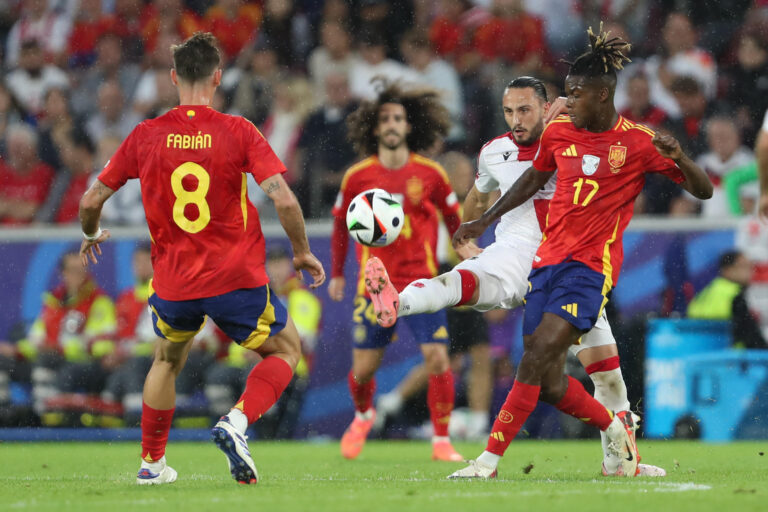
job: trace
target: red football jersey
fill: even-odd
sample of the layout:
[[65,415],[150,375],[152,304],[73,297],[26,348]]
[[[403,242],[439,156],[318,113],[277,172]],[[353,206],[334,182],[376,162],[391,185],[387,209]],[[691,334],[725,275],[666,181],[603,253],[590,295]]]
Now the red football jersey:
[[[439,164],[425,157],[412,153],[407,163],[399,169],[391,170],[381,165],[377,156],[371,156],[348,169],[343,179],[332,214],[338,219],[334,224],[332,260],[332,277],[343,276],[343,268],[349,240],[345,221],[347,209],[352,199],[361,192],[375,188],[384,189],[401,201],[405,216],[403,227],[396,241],[386,247],[374,248],[356,244],[357,262],[363,262],[373,255],[379,257],[385,265],[393,284],[400,291],[414,279],[435,277],[438,266],[436,258],[438,231],[438,210],[452,234],[460,223],[458,202],[445,172]],[[362,267],[356,291],[360,295],[364,294]]]
[[662,157],[651,142],[654,132],[645,126],[634,123],[620,116],[616,124],[608,131],[597,133],[575,128],[568,116],[559,116],[545,128],[533,166],[540,171],[557,171],[556,190],[550,204],[548,217],[542,240],[533,264],[534,268],[557,264],[567,260],[578,261],[607,276],[608,289],[616,284],[623,259],[622,235],[632,216],[634,200],[643,189],[646,172],[662,173],[677,183],[685,181],[684,175],[672,160]]
[[219,295],[236,289],[262,286],[269,281],[264,268],[265,246],[257,210],[247,198],[246,173],[252,173],[258,184],[271,176],[284,172],[285,168],[256,127],[242,117],[223,114],[205,106],[178,106],[163,116],[141,123],[131,132],[99,176],[99,180],[116,191],[130,178],[140,179],[143,202],[152,241],[153,287],[160,298],[167,300],[188,300]]

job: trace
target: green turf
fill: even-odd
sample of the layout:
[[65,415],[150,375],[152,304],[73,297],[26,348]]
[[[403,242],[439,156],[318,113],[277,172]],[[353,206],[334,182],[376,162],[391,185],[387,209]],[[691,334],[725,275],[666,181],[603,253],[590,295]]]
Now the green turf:
[[[369,442],[358,461],[342,460],[336,443],[252,443],[252,449],[261,475],[258,486],[237,485],[229,476],[224,456],[211,444],[187,443],[170,444],[166,456],[180,477],[173,485],[139,487],[135,485],[139,446],[135,443],[0,443],[0,510],[100,511],[115,512],[149,506],[156,511],[166,510],[235,512],[248,510],[275,511],[454,511],[612,511],[768,511],[768,455],[768,441],[714,445],[690,442],[642,442],[643,460],[666,467],[670,475],[663,479],[607,478],[599,476],[599,442],[523,441],[514,443],[499,467],[500,478],[494,481],[449,481],[444,478],[461,464],[431,462],[429,444],[418,442]],[[466,456],[476,456],[482,450],[482,444],[456,444]]]

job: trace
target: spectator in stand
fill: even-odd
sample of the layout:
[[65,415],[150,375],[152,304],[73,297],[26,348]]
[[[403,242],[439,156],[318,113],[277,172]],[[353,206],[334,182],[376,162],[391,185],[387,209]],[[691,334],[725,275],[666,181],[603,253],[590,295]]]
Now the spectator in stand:
[[[754,155],[750,150],[741,144],[741,137],[737,125],[732,117],[721,115],[708,118],[705,124],[706,137],[709,150],[697,159],[697,163],[708,175],[714,187],[713,197],[705,202],[701,202],[701,216],[712,218],[723,218],[731,215],[726,192],[724,188],[724,179],[733,171],[754,161]],[[695,204],[700,203],[688,194],[683,195]]]
[[[121,292],[116,302],[116,331],[118,359],[124,362],[107,380],[102,397],[111,402],[120,402],[123,406],[125,423],[131,426],[138,426],[142,409],[142,392],[144,381],[152,362],[157,337],[153,328],[151,313],[146,303],[151,293],[151,280],[153,273],[151,258],[151,245],[147,242],[138,245],[133,254],[133,269],[136,285]],[[214,332],[213,323],[209,321],[195,338],[188,360],[176,381],[177,401],[180,407],[197,391],[202,391],[204,374],[213,361],[212,350],[218,347],[219,341]]]
[[317,99],[317,104],[322,105],[326,100],[326,78],[331,75],[348,74],[353,62],[357,57],[352,50],[351,45],[352,41],[350,31],[342,22],[334,20],[324,20],[320,27],[320,44],[310,54],[308,61],[308,73],[314,89],[314,94]]
[[[101,217],[104,223],[111,226],[117,225],[140,226],[146,226],[146,219],[143,206],[139,180],[130,180],[111,197],[109,201],[104,204]],[[101,136],[97,143],[96,173],[92,175],[90,182],[92,183],[109,160],[116,152],[124,138],[115,134],[107,132]]]
[[307,213],[313,217],[326,216],[330,212],[346,168],[355,160],[356,154],[347,140],[347,118],[358,106],[350,95],[347,72],[337,72],[326,75],[323,95],[326,99],[324,104],[308,117],[298,143],[296,159],[300,162],[308,185],[309,193]]
[[20,110],[14,97],[4,83],[0,80],[0,157],[7,158],[6,137],[7,131],[9,127],[15,124],[21,123],[22,117]]
[[413,7],[411,0],[358,0],[359,32],[368,31],[374,31],[383,35],[387,56],[391,58],[398,58],[399,46],[403,34],[414,26]]
[[669,86],[678,106],[679,117],[668,121],[665,126],[676,137],[684,151],[694,159],[706,151],[707,143],[704,128],[704,120],[714,113],[714,106],[710,105],[699,82],[691,76],[679,76],[674,79]]
[[[169,46],[165,44],[164,37],[169,37],[184,40],[191,36],[196,32],[202,29],[202,22],[195,13],[184,7],[182,0],[157,0],[145,4],[141,16],[141,33],[146,53],[153,53],[158,49],[170,55]],[[167,66],[165,71],[167,75],[171,66]]]
[[63,167],[61,154],[64,149],[72,146],[72,134],[77,130],[82,130],[81,126],[73,115],[70,108],[68,90],[60,88],[51,88],[46,92],[45,97],[44,109],[38,123],[39,142],[38,151],[41,160],[57,171]]
[[113,16],[102,14],[102,0],[80,0],[73,27],[68,40],[69,67],[73,68],[88,67],[96,60],[96,44],[104,34],[112,32],[116,21]]
[[61,65],[65,63],[68,38],[71,28],[71,23],[65,16],[49,9],[46,0],[22,0],[21,15],[9,32],[5,47],[5,64],[7,68],[13,68],[19,63],[22,45],[29,41],[35,41],[41,52],[43,58]]
[[95,148],[88,134],[80,130],[76,130],[71,136],[71,144],[62,148],[61,157],[65,167],[57,174],[45,203],[38,213],[36,219],[45,222],[54,222],[58,224],[77,222],[78,218],[79,202],[88,187],[90,180],[90,175],[95,171]]
[[464,106],[460,79],[454,67],[443,60],[435,57],[435,53],[426,32],[415,29],[403,35],[401,43],[401,52],[410,69],[418,78],[419,83],[425,86],[433,87],[440,91],[442,102],[451,115],[452,121],[451,130],[446,138],[447,142],[453,142],[460,141],[463,137],[463,128],[462,123],[464,112]]
[[40,416],[47,411],[46,402],[63,392],[77,392],[100,393],[106,380],[111,360],[108,356],[114,352],[113,338],[116,328],[114,303],[98,286],[82,264],[77,250],[64,253],[60,261],[61,284],[51,291],[44,293],[42,311],[30,329],[27,339],[20,341],[17,346],[21,354],[33,364],[32,376],[34,409]]
[[752,145],[762,122],[762,117],[768,106],[768,40],[756,27],[741,32],[736,53],[737,61],[727,74],[729,81],[729,86],[727,99],[736,111],[736,118],[744,135],[745,144]]
[[709,100],[715,97],[717,81],[717,69],[715,60],[708,52],[696,46],[698,36],[688,16],[680,12],[673,12],[667,16],[662,32],[662,46],[661,51],[644,62],[643,69],[649,79],[652,102],[667,112],[671,117],[676,118],[682,115],[672,89],[673,82],[679,77],[692,77],[698,84],[705,98]]
[[[544,29],[542,20],[526,13],[522,0],[493,0],[491,10],[492,17],[481,25],[474,34],[472,45],[483,58],[495,60],[499,62],[514,67],[513,75],[540,74],[542,66],[548,62],[549,51],[544,36]],[[508,81],[508,74],[503,80]]]
[[33,117],[39,116],[42,109],[45,92],[49,89],[55,87],[69,88],[69,80],[66,73],[52,64],[46,64],[43,52],[38,42],[33,38],[22,43],[19,58],[19,67],[6,76],[6,85],[26,115]]
[[374,31],[365,31],[360,36],[358,44],[358,50],[361,58],[354,61],[350,70],[349,78],[350,90],[355,98],[371,100],[377,97],[375,85],[372,81],[374,77],[384,76],[391,82],[417,83],[420,79],[417,75],[402,64],[394,60],[387,58],[387,51],[385,41],[381,33]]
[[627,90],[628,103],[627,107],[618,113],[634,122],[640,123],[649,127],[655,130],[664,125],[667,121],[668,117],[665,111],[651,103],[650,96],[650,89],[647,77],[640,70],[629,79]]
[[[525,0],[524,3],[526,12],[543,20],[548,46],[557,58],[564,58],[573,53],[575,49],[581,48],[585,26],[583,8],[589,3],[582,0]],[[600,19],[608,19],[607,16]]]
[[205,29],[214,34],[218,40],[226,62],[234,60],[245,46],[254,38],[261,22],[261,9],[257,4],[238,0],[216,0],[214,4],[206,10],[204,21]]
[[124,139],[142,119],[131,109],[125,109],[123,93],[117,80],[109,80],[102,83],[98,90],[98,111],[87,120],[86,127],[89,136],[96,141],[106,132],[113,132]]
[[472,3],[468,0],[439,0],[439,13],[434,19],[429,29],[429,36],[437,54],[447,59],[455,60],[467,48],[469,38],[467,32],[468,28],[466,23],[467,13],[473,10]]
[[234,68],[227,71],[222,79],[222,83],[235,83],[233,102],[231,108],[233,112],[242,115],[255,124],[260,125],[264,123],[272,108],[275,90],[280,87],[287,77],[284,71],[277,63],[277,54],[273,48],[270,41],[262,34],[257,41],[252,51],[249,61],[249,68],[245,70]]
[[126,61],[135,64],[141,62],[145,52],[144,43],[142,37],[142,29],[143,23],[142,18],[143,0],[115,0],[114,12],[115,10],[116,23],[113,29],[114,33],[120,40],[124,56]]
[[719,264],[719,275],[694,297],[688,307],[688,318],[715,320],[726,320],[731,322],[734,346],[744,348],[768,348],[768,344],[762,334],[756,319],[749,309],[746,298],[746,290],[750,283],[752,275],[752,265],[749,259],[739,251],[729,251],[722,255]]
[[31,222],[44,202],[47,196],[54,177],[54,170],[39,160],[37,153],[37,135],[29,126],[18,124],[9,127],[7,131],[7,160],[0,161],[0,224],[22,224]]
[[134,94],[141,75],[141,70],[137,64],[124,61],[121,40],[118,36],[110,32],[101,36],[96,44],[95,51],[96,59],[93,65],[83,75],[78,86],[72,93],[72,107],[77,116],[89,116],[95,113],[98,108],[94,101],[102,84],[107,81],[117,81],[127,104],[132,104]]
[[178,97],[170,78],[169,69],[173,68],[172,55],[168,48],[181,42],[176,35],[166,34],[160,36],[157,46],[149,57],[149,67],[142,75],[137,85],[133,101],[133,108],[139,117],[146,118],[152,113],[158,111],[160,106],[167,104],[170,99],[172,106],[178,104]]
[[264,16],[261,31],[267,37],[276,53],[280,66],[294,70],[301,69],[313,43],[309,23],[306,17],[299,9],[293,0],[264,0]]

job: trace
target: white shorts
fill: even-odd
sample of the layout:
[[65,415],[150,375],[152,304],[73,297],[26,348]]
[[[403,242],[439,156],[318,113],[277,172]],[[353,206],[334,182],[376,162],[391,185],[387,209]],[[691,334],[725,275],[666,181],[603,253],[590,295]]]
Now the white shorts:
[[[471,308],[482,312],[498,308],[513,309],[524,304],[523,300],[528,290],[528,278],[538,246],[521,241],[514,244],[496,242],[488,246],[477,256],[463,261],[454,267],[454,270],[462,269],[470,271],[477,276],[479,294],[477,303]],[[574,355],[587,348],[616,344],[604,310],[592,330],[583,335],[579,344],[569,347]]]
[[478,256],[462,261],[453,270],[468,270],[477,276],[479,295],[477,303],[472,308],[482,312],[498,308],[513,309],[523,304],[523,300],[528,289],[528,278],[537,248],[535,244],[523,243],[515,245],[497,242],[488,246]]

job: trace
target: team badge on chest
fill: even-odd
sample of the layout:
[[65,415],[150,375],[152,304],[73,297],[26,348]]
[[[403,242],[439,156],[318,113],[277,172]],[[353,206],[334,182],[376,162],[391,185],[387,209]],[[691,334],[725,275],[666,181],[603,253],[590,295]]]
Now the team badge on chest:
[[620,169],[624,164],[626,160],[627,151],[627,147],[619,145],[611,145],[609,149],[609,164],[611,168],[611,172],[618,173]]
[[592,155],[584,155],[582,159],[582,170],[585,175],[590,176],[594,174],[597,170],[600,162],[600,158]]

